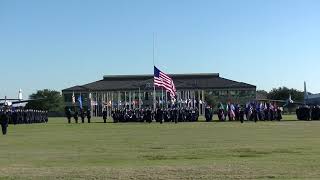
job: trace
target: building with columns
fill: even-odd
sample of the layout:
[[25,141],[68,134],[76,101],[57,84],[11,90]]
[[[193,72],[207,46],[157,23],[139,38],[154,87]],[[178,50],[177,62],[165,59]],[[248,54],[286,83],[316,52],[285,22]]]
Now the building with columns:
[[[79,109],[79,102],[77,102],[78,97],[81,96],[83,107],[92,111],[93,116],[101,116],[103,109],[107,110],[109,115],[111,115],[111,111],[117,108],[126,108],[130,109],[141,108],[154,108],[154,99],[155,97],[156,106],[165,108],[173,106],[178,107],[187,107],[198,108],[201,115],[203,115],[206,104],[212,104],[212,100],[215,104],[231,102],[242,104],[244,104],[256,98],[256,86],[223,78],[217,73],[204,73],[202,74],[173,74],[169,75],[173,80],[177,90],[176,100],[170,99],[169,93],[159,87],[154,89],[153,82],[153,75],[112,75],[104,76],[102,80],[83,85],[79,85],[62,90],[66,107],[69,107],[73,109]],[[75,104],[73,101],[73,96],[76,100]]]

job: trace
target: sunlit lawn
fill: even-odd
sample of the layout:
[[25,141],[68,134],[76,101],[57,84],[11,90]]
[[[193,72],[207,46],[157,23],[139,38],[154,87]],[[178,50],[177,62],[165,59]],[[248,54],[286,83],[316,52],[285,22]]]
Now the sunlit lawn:
[[320,122],[314,121],[295,121],[295,116],[285,116],[286,121],[277,122],[247,122],[243,124],[236,122],[228,122],[166,123],[162,124],[154,123],[150,124],[144,123],[111,123],[103,124],[101,119],[94,119],[95,123],[87,124],[67,124],[64,118],[50,118],[48,124],[39,124],[10,126],[8,136],[0,136],[0,179],[148,179],[267,179],[271,178],[282,179],[320,179]]

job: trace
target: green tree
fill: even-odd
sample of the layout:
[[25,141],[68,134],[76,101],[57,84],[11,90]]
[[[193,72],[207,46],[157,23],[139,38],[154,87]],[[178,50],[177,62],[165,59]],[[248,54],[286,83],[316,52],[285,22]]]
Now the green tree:
[[294,89],[290,89],[286,87],[278,87],[280,88],[275,89],[277,88],[272,89],[267,95],[267,99],[285,100],[289,98],[289,94],[290,96],[291,94],[292,100],[297,101],[303,101],[304,97],[304,93],[301,91]]
[[33,101],[29,102],[26,106],[26,108],[33,109],[45,110],[55,112],[63,112],[64,102],[63,103],[63,98],[60,92],[53,90],[46,89],[42,90],[39,90],[35,93],[30,95],[29,99],[42,99],[38,101]]
[[205,92],[205,98],[207,105],[208,105],[214,108],[215,107],[217,106],[217,101],[218,101],[215,97],[211,95],[207,92]]

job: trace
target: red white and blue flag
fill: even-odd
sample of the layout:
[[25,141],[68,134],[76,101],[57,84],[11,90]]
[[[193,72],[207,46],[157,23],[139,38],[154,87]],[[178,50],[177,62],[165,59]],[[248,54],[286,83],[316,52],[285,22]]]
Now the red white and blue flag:
[[171,98],[175,98],[176,94],[176,89],[173,80],[166,74],[161,71],[156,67],[154,65],[154,85],[158,87],[162,87],[167,91],[170,93]]

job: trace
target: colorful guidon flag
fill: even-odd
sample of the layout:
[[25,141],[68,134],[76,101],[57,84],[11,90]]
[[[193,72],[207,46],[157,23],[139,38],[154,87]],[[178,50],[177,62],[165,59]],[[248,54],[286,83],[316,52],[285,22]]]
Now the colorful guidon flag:
[[77,100],[79,104],[79,106],[82,111],[83,108],[82,99],[81,95],[80,95]]
[[176,89],[173,80],[168,75],[161,71],[156,67],[154,65],[154,85],[158,87],[163,87],[166,91],[170,93],[171,98],[175,98],[176,94]]
[[75,104],[76,102],[76,100],[74,92],[73,91],[72,98],[72,104]]

